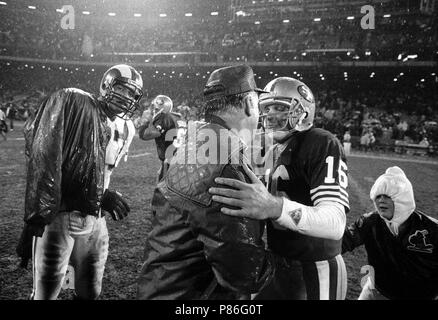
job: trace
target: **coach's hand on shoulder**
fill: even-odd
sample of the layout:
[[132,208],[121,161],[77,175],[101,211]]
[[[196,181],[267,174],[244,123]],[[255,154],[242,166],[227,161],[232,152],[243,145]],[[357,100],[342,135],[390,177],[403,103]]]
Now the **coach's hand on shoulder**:
[[107,189],[104,193],[101,200],[101,208],[106,211],[110,213],[113,219],[117,221],[122,219],[127,216],[130,211],[130,207],[129,206],[120,193],[116,191],[112,191]]
[[225,178],[216,178],[215,182],[232,188],[234,189],[213,187],[208,190],[213,195],[212,200],[223,204],[241,208],[240,210],[235,210],[224,207],[220,209],[222,213],[234,216],[238,216],[251,218],[259,220],[270,219],[276,219],[281,216],[283,202],[283,198],[272,196],[265,186],[249,168],[247,165],[244,165],[244,170],[251,180],[251,183],[246,183],[235,179]]

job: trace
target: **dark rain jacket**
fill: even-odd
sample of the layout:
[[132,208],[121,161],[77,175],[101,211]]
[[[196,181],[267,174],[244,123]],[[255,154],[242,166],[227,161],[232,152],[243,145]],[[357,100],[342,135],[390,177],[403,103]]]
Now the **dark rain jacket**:
[[[259,291],[263,286],[271,281],[277,266],[281,264],[281,259],[265,250],[262,236],[264,229],[264,222],[250,219],[230,216],[221,213],[221,204],[213,202],[208,190],[211,186],[217,186],[213,180],[217,177],[225,177],[250,182],[241,165],[247,161],[243,155],[243,147],[240,141],[234,151],[230,139],[236,139],[221,119],[214,117],[211,123],[196,123],[196,139],[188,135],[173,157],[167,174],[155,189],[152,201],[153,219],[151,232],[148,237],[145,250],[145,260],[138,283],[137,299],[238,299]],[[200,149],[206,141],[210,142],[209,158],[217,160],[217,164],[202,164],[201,158],[196,159],[197,155],[208,153],[206,148]],[[220,158],[225,156],[225,161],[219,162]],[[217,154],[213,155],[217,143]]]
[[109,131],[106,122],[106,116],[102,109],[101,102],[90,94],[78,89],[71,88],[59,90],[44,100],[40,106],[33,122],[25,127],[26,153],[28,157],[27,180],[25,202],[25,221],[34,231],[35,235],[41,236],[45,225],[50,224],[59,211],[69,211],[76,210],[86,215],[99,215],[100,209],[100,201],[103,191],[105,149],[108,139]]
[[384,221],[376,211],[363,215],[353,223],[346,227],[342,242],[343,252],[351,251],[358,246],[364,245],[367,252],[369,264],[374,268],[374,285],[379,292],[389,299],[438,299],[438,222],[416,209],[403,224],[397,237],[392,234]]

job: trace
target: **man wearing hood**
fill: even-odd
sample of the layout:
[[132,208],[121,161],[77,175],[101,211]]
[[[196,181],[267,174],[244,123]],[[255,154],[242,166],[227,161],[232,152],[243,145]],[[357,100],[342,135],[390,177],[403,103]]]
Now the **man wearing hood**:
[[343,252],[351,251],[357,247],[364,244],[368,257],[368,261],[372,268],[368,279],[358,300],[406,299],[438,299],[438,221],[428,216],[416,209],[413,188],[402,169],[396,166],[387,169],[385,173],[376,180],[370,191],[370,197],[374,203],[376,211],[364,215],[347,227],[344,234],[342,246]]

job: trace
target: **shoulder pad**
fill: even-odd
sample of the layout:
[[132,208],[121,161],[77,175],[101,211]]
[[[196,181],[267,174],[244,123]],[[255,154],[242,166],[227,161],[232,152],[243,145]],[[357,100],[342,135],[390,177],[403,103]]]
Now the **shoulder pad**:
[[180,113],[174,112],[170,112],[170,114],[177,118],[177,119],[182,118],[182,115]]
[[87,92],[77,88],[65,88],[58,91],[63,91],[63,92],[79,96],[85,96],[91,98],[93,98],[91,94]]

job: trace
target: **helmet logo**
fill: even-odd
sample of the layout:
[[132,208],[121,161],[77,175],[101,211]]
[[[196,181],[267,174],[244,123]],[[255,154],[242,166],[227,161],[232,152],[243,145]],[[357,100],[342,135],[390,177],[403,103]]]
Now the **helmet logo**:
[[298,86],[298,91],[303,98],[307,101],[311,103],[314,103],[314,99],[313,95],[310,90],[310,89],[303,85],[299,85],[301,86]]

